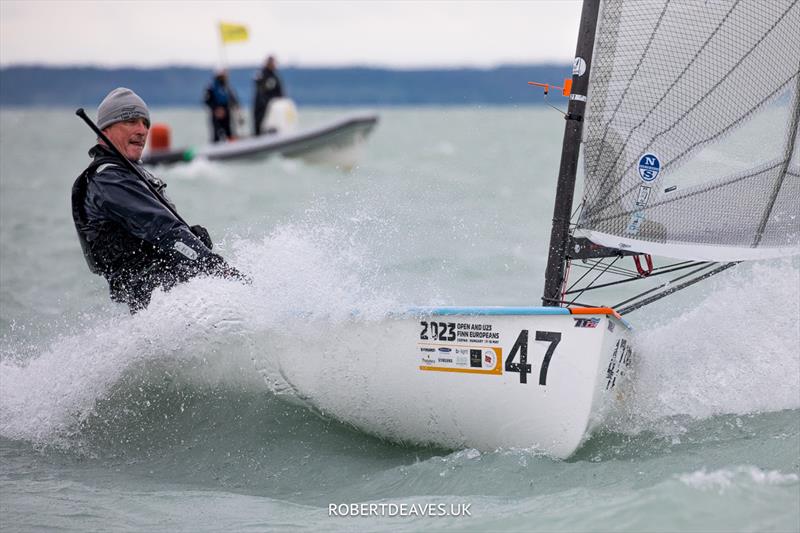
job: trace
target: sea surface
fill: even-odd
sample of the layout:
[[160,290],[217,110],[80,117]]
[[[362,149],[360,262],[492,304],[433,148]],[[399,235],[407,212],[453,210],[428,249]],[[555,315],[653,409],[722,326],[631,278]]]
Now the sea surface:
[[[154,297],[151,307],[135,316],[109,301],[105,281],[86,270],[70,215],[70,186],[86,165],[93,135],[70,109],[0,109],[0,529],[85,531],[440,530],[491,531],[800,531],[800,262],[796,259],[744,264],[627,316],[636,331],[632,411],[606,424],[569,460],[555,460],[533,449],[450,450],[382,440],[287,400],[261,372],[292,334],[302,355],[303,331],[331,332],[347,320],[380,321],[386,314],[409,305],[539,305],[563,126],[561,114],[546,107],[384,108],[359,162],[351,171],[278,158],[261,161],[192,164],[157,169],[185,220],[207,226],[221,254],[254,279],[251,287],[216,279],[198,279]],[[153,120],[171,124],[174,145],[201,144],[208,138],[206,118],[201,109],[153,109]],[[300,108],[300,124],[317,124],[353,110]],[[352,504],[375,504],[373,516],[343,516]],[[771,142],[768,131],[751,142]]]

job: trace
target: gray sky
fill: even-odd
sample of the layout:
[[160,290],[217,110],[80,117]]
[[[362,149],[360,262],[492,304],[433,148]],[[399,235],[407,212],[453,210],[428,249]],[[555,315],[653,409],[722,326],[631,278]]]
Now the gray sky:
[[282,65],[307,66],[371,65],[396,67],[489,66],[506,63],[570,62],[574,53],[581,3],[577,0],[463,1],[246,1],[228,2],[185,0],[112,0],[100,1],[0,0],[0,65],[23,64],[126,66],[150,66],[172,64],[216,66],[221,58],[217,21],[245,24],[250,34],[249,42],[228,44],[224,51],[228,66],[259,64],[267,53],[275,53]]

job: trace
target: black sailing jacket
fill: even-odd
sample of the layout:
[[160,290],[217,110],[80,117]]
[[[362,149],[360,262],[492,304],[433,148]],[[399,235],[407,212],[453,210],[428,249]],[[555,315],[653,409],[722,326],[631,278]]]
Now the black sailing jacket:
[[276,98],[283,97],[283,88],[279,77],[274,71],[266,67],[264,67],[256,78],[255,81],[256,88],[254,98],[254,108],[262,107],[265,109],[271,99]]
[[159,193],[159,198],[107,148],[97,144],[88,153],[95,159],[75,182],[72,189],[72,204],[73,218],[85,257],[91,271],[108,279],[112,300],[127,303],[133,312],[148,305],[151,293],[157,286],[167,289],[200,273],[223,274],[228,267],[220,256],[210,251],[211,241],[207,238],[207,245],[192,232],[199,227],[191,228],[179,220],[163,205],[165,184],[140,166],[136,165]]

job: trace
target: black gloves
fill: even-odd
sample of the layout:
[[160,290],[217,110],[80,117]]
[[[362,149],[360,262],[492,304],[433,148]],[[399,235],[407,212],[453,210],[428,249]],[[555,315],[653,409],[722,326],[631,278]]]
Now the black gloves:
[[190,227],[191,232],[200,239],[203,244],[209,249],[213,249],[213,244],[207,229],[199,225],[195,225]]
[[225,279],[233,279],[246,284],[252,284],[252,279],[248,276],[243,274],[234,267],[230,266],[222,257],[214,253],[210,253],[203,262],[203,269],[206,274],[221,277]]
[[[233,279],[248,284],[252,284],[252,279],[231,266],[219,255],[215,253],[210,253],[202,262],[202,270],[207,274],[220,277],[227,279]],[[213,244],[207,230],[198,224],[190,227],[191,232],[201,240],[208,249],[212,249]]]

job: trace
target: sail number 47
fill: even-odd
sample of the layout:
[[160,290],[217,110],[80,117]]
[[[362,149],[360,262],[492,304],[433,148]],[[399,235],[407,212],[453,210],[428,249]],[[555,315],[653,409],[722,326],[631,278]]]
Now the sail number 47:
[[[532,373],[532,367],[527,360],[529,330],[522,330],[519,335],[505,361],[505,372],[518,372],[520,375],[520,383],[524,384],[527,383],[527,374]],[[547,375],[549,366],[556,347],[559,343],[561,339],[561,332],[535,331],[535,340],[549,342],[549,345],[547,349],[540,368],[539,377],[539,385],[546,386]],[[513,361],[518,357],[518,362]]]

